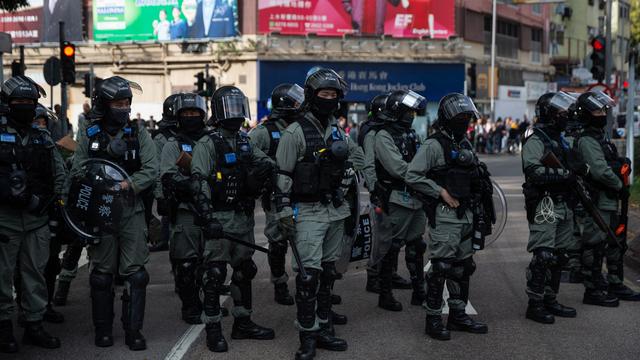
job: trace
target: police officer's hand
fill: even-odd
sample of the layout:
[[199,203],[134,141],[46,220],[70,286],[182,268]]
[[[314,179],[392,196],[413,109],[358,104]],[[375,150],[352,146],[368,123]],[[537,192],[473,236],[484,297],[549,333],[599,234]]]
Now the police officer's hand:
[[455,208],[459,207],[460,204],[458,200],[450,195],[446,189],[442,188],[440,192],[440,196],[445,203],[451,208]]
[[222,224],[216,219],[211,219],[202,227],[203,234],[206,239],[219,239],[224,237],[224,233]]
[[279,220],[278,228],[284,237],[286,238],[294,235],[296,230],[294,217],[290,216],[285,216]]
[[120,187],[122,191],[125,191],[129,189],[130,185],[128,181],[124,180],[120,182]]

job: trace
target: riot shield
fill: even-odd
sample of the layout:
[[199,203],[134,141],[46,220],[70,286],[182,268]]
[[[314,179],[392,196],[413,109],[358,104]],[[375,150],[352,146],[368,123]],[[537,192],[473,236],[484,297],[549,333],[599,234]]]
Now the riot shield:
[[508,211],[506,197],[501,187],[493,180],[491,180],[493,188],[493,192],[492,196],[495,214],[495,223],[492,224],[492,229],[491,234],[487,235],[485,239],[485,246],[489,246],[499,238],[504,230],[507,220]]
[[135,197],[132,187],[123,188],[122,183],[126,181],[131,185],[131,181],[124,169],[112,162],[104,159],[93,158],[85,161],[81,164],[79,174],[71,179],[68,198],[63,207],[63,216],[66,222],[73,231],[86,240],[89,244],[99,242],[100,238],[116,233],[119,228],[124,208],[133,205]]
[[350,218],[345,219],[345,233],[343,241],[343,245],[340,258],[336,263],[336,268],[339,273],[344,273],[347,271],[352,255],[352,247],[359,231],[360,223],[361,206],[360,193],[361,186],[359,182],[360,180],[358,176],[354,173],[353,179],[345,196],[345,201],[347,201],[351,212]]

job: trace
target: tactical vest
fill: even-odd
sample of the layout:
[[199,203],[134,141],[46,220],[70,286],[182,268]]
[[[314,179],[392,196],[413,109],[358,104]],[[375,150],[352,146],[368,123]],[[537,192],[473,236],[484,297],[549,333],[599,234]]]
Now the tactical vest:
[[135,122],[130,122],[123,130],[124,134],[122,138],[126,145],[126,152],[121,156],[115,156],[110,153],[109,148],[110,143],[117,138],[112,139],[106,132],[103,132],[99,124],[95,123],[87,128],[87,134],[89,146],[88,154],[90,158],[99,158],[111,161],[121,166],[127,173],[130,176],[141,169],[142,165],[140,157],[140,144],[138,136],[139,134],[138,128]]
[[[545,133],[542,129],[534,127],[533,130],[533,134],[523,140],[523,147],[529,138],[534,135],[543,142],[544,148],[544,153],[552,152],[561,163],[565,169],[569,169],[569,155],[570,149],[568,149],[568,144],[564,144],[565,139],[561,138],[556,140],[558,144],[554,144],[550,136]],[[538,190],[545,191],[554,194],[561,194],[565,195],[571,191],[563,185],[559,188],[552,186],[544,186],[538,185]],[[523,166],[523,172],[525,176],[525,184],[531,183],[530,174],[527,173]],[[547,168],[549,172],[558,170]]]
[[[419,145],[415,131],[413,129],[403,130],[391,128],[386,129],[392,137],[395,145],[401,155],[404,162],[410,163],[417,152]],[[406,189],[404,179],[399,179],[391,175],[384,167],[376,157],[375,166],[377,180],[382,182],[387,187],[394,190],[405,191]]]
[[29,129],[29,140],[27,144],[22,144],[23,139],[18,133],[9,133],[6,126],[0,126],[0,201],[7,202],[10,197],[10,187],[11,183],[10,176],[13,171],[25,171],[27,184],[28,188],[36,195],[43,199],[51,199],[54,195],[54,182],[53,153],[55,145],[47,135],[46,137],[46,132],[35,129]]
[[281,133],[276,124],[274,119],[269,119],[263,124],[267,130],[269,135],[269,141],[270,139],[268,151],[267,150],[266,155],[275,160],[276,151],[281,137]]
[[[602,132],[591,128],[587,128],[580,134],[579,134],[574,143],[574,147],[576,147],[581,137],[590,137],[598,142],[604,155],[606,161],[608,165],[617,176],[622,180],[621,169],[625,162],[625,158],[620,157],[616,146],[610,140],[606,138]],[[597,190],[606,192],[609,198],[616,198],[616,192],[612,189],[607,188],[591,178],[587,176],[587,180],[590,185]]]
[[294,170],[293,177],[292,200],[295,202],[321,202],[325,204],[331,202],[342,181],[346,165],[346,161],[336,161],[330,158],[330,149],[332,144],[336,141],[345,141],[344,137],[338,130],[337,125],[333,124],[331,137],[325,141],[323,134],[307,119],[305,118],[298,121],[302,129],[306,145],[306,149],[302,161],[298,162]]
[[209,134],[214,144],[216,155],[215,167],[209,177],[208,181],[211,188],[211,198],[214,211],[243,211],[248,199],[245,193],[248,166],[250,165],[251,157],[252,152],[248,137],[244,134],[239,132],[235,138],[235,150],[223,137],[221,133],[214,131]]
[[152,134],[152,139],[155,139],[158,135],[162,134],[167,140],[171,138],[176,136],[176,133],[168,127],[164,127],[154,132],[153,136]]
[[[434,167],[427,172],[426,177],[433,180],[440,186],[446,189],[449,194],[462,202],[463,204],[468,203],[473,195],[472,187],[473,181],[478,180],[478,174],[477,159],[475,154],[472,149],[472,145],[466,140],[458,144],[441,132],[439,130],[428,138],[435,139],[442,147],[445,160],[445,165]],[[459,157],[463,150],[468,150],[464,153],[471,154],[474,158],[472,164],[462,164]]]
[[371,119],[371,120],[366,121],[361,127],[358,133],[357,141],[359,146],[363,148],[364,150],[364,140],[370,131],[374,131],[374,134],[383,127],[383,123],[379,122],[375,120]]

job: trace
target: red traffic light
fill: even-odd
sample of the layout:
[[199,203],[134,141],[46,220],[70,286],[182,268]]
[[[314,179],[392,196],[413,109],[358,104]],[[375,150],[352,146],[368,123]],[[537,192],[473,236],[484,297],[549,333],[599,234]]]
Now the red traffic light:
[[624,89],[628,89],[629,87],[629,82],[625,80],[624,82],[623,80],[623,87]]
[[604,43],[600,38],[596,38],[592,40],[592,46],[594,50],[595,51],[599,52],[604,50]]
[[75,53],[75,47],[72,45],[65,45],[63,49],[63,54],[68,57],[73,57]]

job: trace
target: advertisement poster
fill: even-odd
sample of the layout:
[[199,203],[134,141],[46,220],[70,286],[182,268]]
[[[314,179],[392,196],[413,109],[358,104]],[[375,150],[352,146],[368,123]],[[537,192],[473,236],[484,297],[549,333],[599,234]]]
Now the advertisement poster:
[[94,40],[115,42],[122,41],[174,41],[184,39],[222,38],[236,36],[238,32],[238,16],[237,0],[93,0],[93,18]]
[[282,34],[299,35],[312,34],[330,36],[341,36],[345,34],[364,35],[387,35],[400,38],[416,38],[420,37],[447,38],[455,34],[455,0],[265,0],[259,0],[259,32],[264,33],[270,33],[277,32]]
[[77,41],[82,40],[82,0],[31,0],[28,7],[22,8],[14,12],[0,12],[0,31],[9,33],[12,37],[13,43],[59,42],[59,21],[65,21],[65,38],[70,41]]

